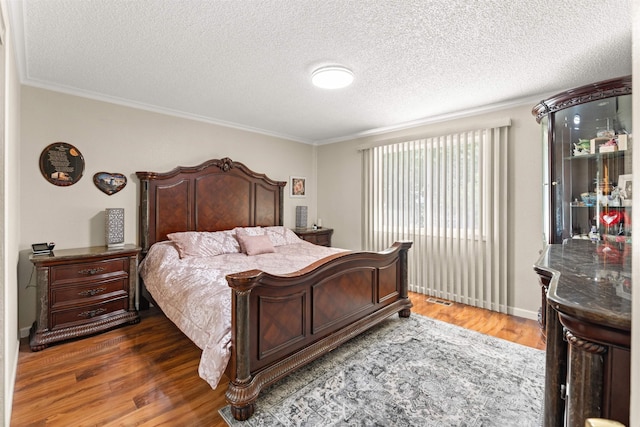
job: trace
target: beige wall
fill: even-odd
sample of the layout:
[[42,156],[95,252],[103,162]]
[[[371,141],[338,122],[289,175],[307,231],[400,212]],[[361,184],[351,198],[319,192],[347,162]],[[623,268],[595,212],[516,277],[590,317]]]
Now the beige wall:
[[459,119],[427,125],[380,135],[361,138],[350,141],[318,146],[318,216],[322,218],[323,225],[334,228],[333,242],[337,246],[353,249],[361,249],[361,157],[356,148],[360,145],[390,140],[408,140],[419,137],[445,135],[453,131],[478,128],[501,119],[510,118],[512,122],[509,135],[510,181],[509,211],[512,219],[509,244],[513,254],[513,263],[509,282],[513,292],[509,304],[514,314],[536,320],[540,299],[540,288],[532,267],[542,248],[542,208],[541,204],[542,160],[541,130],[531,113],[532,103],[521,106]]
[[[227,157],[243,163],[256,172],[266,173],[271,179],[287,181],[290,175],[305,176],[309,182],[307,199],[284,198],[284,223],[292,228],[295,224],[295,205],[302,204],[309,206],[310,217],[315,216],[315,167],[313,146],[245,131],[160,114],[31,87],[22,87],[22,124],[20,181],[23,189],[20,207],[21,217],[19,280],[20,284],[19,323],[21,328],[28,328],[35,319],[35,290],[33,286],[32,267],[28,260],[31,243],[54,241],[57,249],[98,245],[104,245],[104,208],[125,207],[125,237],[127,242],[138,242],[137,225],[139,191],[135,171],[167,171],[179,165],[193,166],[213,158]],[[71,187],[54,186],[43,178],[39,169],[38,160],[43,148],[56,141],[64,141],[77,147],[84,157],[86,165],[83,177]],[[93,175],[101,171],[121,173],[129,179],[126,187],[118,193],[109,196],[98,190],[93,182]]]

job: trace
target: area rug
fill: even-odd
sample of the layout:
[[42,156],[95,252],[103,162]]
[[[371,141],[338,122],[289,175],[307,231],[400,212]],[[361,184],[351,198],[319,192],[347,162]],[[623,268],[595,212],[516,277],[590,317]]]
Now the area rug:
[[413,313],[409,319],[394,316],[369,331],[285,378],[263,391],[256,402],[256,412],[248,421],[234,421],[228,405],[219,411],[229,426],[460,426],[538,427],[542,425],[545,359],[543,351],[485,335]]

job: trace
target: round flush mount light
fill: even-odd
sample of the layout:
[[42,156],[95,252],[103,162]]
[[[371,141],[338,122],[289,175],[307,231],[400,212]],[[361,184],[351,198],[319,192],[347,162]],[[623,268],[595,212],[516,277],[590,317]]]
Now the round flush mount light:
[[581,121],[581,116],[579,114],[575,114],[573,120],[573,121],[575,125],[579,125]]
[[341,66],[326,66],[328,67],[323,67],[316,70],[312,73],[312,83],[316,86],[325,89],[336,89],[343,88],[350,85],[353,82],[354,76],[351,70]]

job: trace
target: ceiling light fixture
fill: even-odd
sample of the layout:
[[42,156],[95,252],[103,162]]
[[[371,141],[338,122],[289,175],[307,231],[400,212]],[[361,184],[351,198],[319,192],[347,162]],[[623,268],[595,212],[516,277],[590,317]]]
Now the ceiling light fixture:
[[343,88],[350,85],[353,82],[354,76],[351,70],[341,66],[326,66],[328,67],[323,67],[316,70],[312,73],[312,82],[315,86],[326,89],[336,89]]
[[579,125],[581,121],[581,116],[579,114],[575,114],[573,120],[573,121],[575,125]]

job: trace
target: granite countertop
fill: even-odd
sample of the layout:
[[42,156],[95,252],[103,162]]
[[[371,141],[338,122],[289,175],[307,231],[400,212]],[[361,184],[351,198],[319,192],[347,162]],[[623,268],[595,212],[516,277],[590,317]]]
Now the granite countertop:
[[567,314],[579,319],[630,332],[631,323],[631,244],[615,243],[596,243],[584,240],[569,240],[565,243],[549,245],[534,267],[540,273],[551,277],[547,299],[557,311]]

